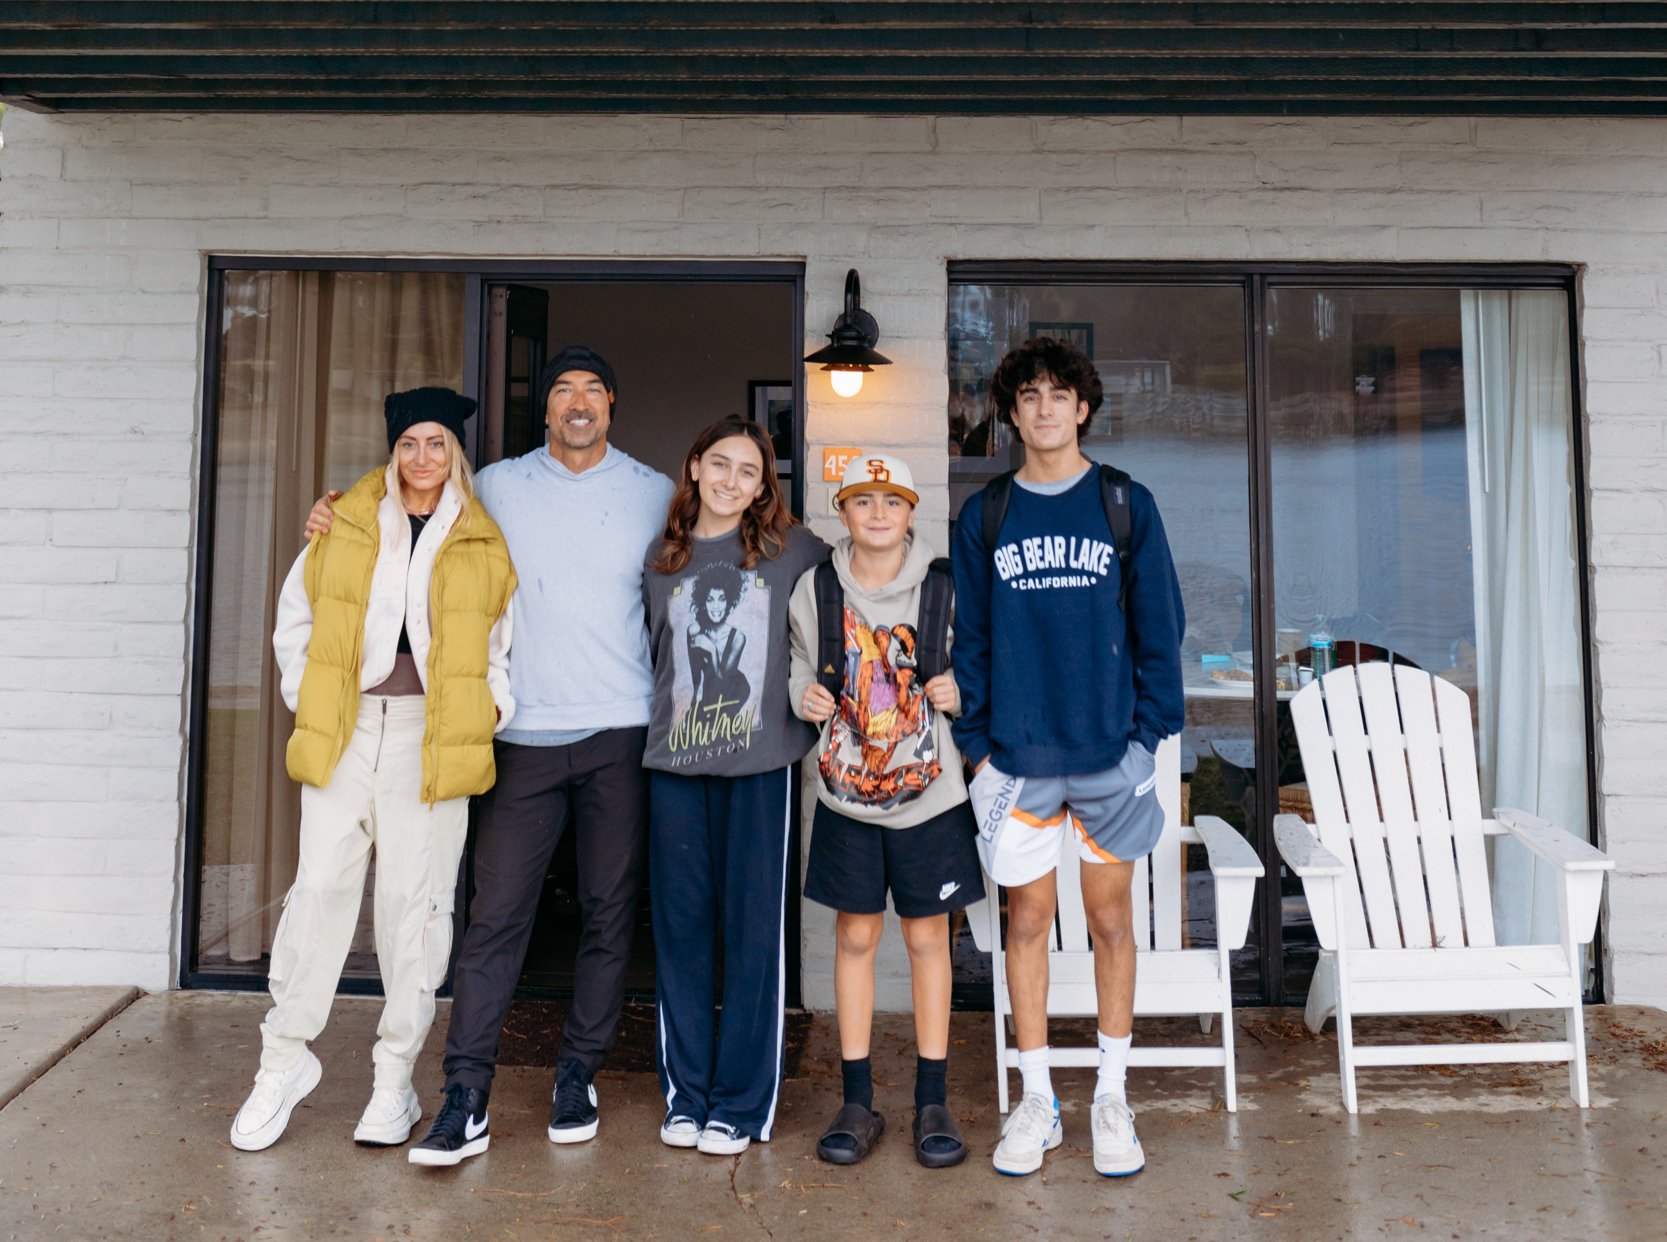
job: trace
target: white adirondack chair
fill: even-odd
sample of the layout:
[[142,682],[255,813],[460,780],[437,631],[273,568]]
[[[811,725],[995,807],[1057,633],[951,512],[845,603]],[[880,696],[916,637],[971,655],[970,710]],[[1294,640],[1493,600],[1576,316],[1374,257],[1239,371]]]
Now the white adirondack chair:
[[[1501,809],[1485,820],[1480,808],[1469,699],[1459,688],[1411,667],[1371,663],[1336,669],[1296,694],[1290,704],[1313,806],[1313,826],[1290,814],[1276,818],[1275,839],[1287,866],[1300,877],[1322,950],[1306,1006],[1306,1025],[1316,1032],[1335,1014],[1343,1097],[1348,1112],[1357,1112],[1356,1067],[1406,1064],[1568,1061],[1571,1097],[1582,1107],[1588,1106],[1580,948],[1593,938],[1604,873],[1614,862],[1584,841],[1520,811]],[[1484,838],[1507,833],[1560,872],[1559,939],[1554,945],[1496,945]],[[1504,1013],[1547,1009],[1565,1011],[1565,1040],[1354,1046],[1352,1024],[1355,1014]]]
[[[1154,852],[1136,865],[1134,879],[1137,968],[1134,1012],[1137,1017],[1198,1015],[1203,1033],[1220,1021],[1220,1043],[1212,1046],[1147,1046],[1137,1038],[1130,1052],[1131,1066],[1222,1066],[1226,1109],[1237,1111],[1229,953],[1246,941],[1255,882],[1264,869],[1250,844],[1231,825],[1214,817],[1201,817],[1195,825],[1180,824],[1180,748],[1178,735],[1161,742],[1156,757],[1157,788],[1166,826]],[[1076,845],[1068,836],[1063,863],[1057,870],[1058,911],[1054,941],[1049,954],[1048,1015],[1078,1017],[1098,1014],[1093,958],[1084,912]],[[999,1108],[1003,1114],[1009,1110],[1009,1070],[1018,1066],[1018,1050],[1009,1045],[1008,1022],[1013,1010],[1006,975],[996,883],[985,876],[987,899],[967,909],[968,921],[978,948],[992,953]],[[1196,844],[1205,845],[1214,886],[1216,946],[1193,949],[1182,948],[1183,848]],[[1099,1063],[1097,1045],[1050,1048],[1050,1066],[1094,1067]],[[1145,894],[1150,894],[1149,914],[1141,908]]]

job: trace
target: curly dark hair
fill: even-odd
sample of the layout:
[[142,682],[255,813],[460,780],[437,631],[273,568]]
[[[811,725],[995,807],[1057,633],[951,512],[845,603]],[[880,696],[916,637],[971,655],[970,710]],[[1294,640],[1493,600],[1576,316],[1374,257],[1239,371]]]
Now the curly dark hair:
[[1079,400],[1087,402],[1089,416],[1077,425],[1078,440],[1085,434],[1093,415],[1103,402],[1103,386],[1098,372],[1089,358],[1067,341],[1048,337],[1039,337],[1027,341],[1007,354],[999,364],[991,381],[991,395],[999,419],[1011,426],[1019,389],[1026,384],[1044,379],[1076,391]]
[[705,567],[697,574],[693,588],[691,604],[696,621],[703,629],[708,628],[708,619],[705,613],[706,600],[711,591],[718,590],[724,593],[727,605],[725,620],[732,613],[738,604],[744,588],[743,577],[739,569],[727,563],[715,563]]

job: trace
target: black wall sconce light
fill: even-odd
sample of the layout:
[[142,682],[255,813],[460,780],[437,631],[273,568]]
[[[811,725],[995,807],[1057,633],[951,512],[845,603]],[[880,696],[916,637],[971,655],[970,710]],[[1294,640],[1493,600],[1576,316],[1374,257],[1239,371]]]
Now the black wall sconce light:
[[860,283],[857,269],[851,268],[846,277],[843,311],[829,334],[829,345],[805,357],[805,364],[823,363],[821,370],[829,372],[834,392],[843,397],[854,397],[861,389],[864,374],[878,366],[891,364],[891,360],[873,348],[878,338],[878,326],[874,317],[860,307]]

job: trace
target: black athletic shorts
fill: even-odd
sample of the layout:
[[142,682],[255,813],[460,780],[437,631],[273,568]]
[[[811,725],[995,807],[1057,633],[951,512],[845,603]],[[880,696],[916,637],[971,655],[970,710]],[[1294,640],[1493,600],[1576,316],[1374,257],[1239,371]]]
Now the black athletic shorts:
[[819,801],[815,813],[803,896],[841,912],[856,914],[884,913],[888,888],[899,917],[920,918],[961,909],[984,896],[982,873],[976,845],[976,823],[967,801],[915,826],[904,828],[885,827],[844,817]]

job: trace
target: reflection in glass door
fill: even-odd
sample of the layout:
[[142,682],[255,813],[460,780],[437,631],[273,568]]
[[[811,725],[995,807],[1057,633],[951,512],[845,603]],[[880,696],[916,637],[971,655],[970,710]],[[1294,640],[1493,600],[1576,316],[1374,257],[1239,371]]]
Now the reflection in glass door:
[[[1445,272],[1251,265],[1100,266],[952,264],[948,322],[948,426],[952,512],[990,477],[1019,463],[1011,432],[991,418],[988,379],[1005,351],[1036,334],[1068,338],[1092,357],[1108,394],[1083,443],[1089,456],[1118,464],[1153,489],[1163,513],[1186,599],[1186,811],[1224,817],[1255,843],[1267,869],[1250,946],[1234,960],[1236,994],[1267,1003],[1302,1002],[1318,950],[1299,884],[1284,875],[1269,829],[1278,812],[1309,816],[1305,779],[1286,705],[1326,639],[1341,662],[1387,661],[1415,665],[1460,687],[1472,698],[1483,805],[1518,805],[1590,839],[1590,705],[1585,659],[1571,343],[1572,274],[1561,268],[1458,268]],[[1506,841],[1494,853],[1495,920],[1503,942],[1556,934],[1556,891],[1530,858]],[[1213,936],[1196,868],[1188,876],[1189,931],[1197,944]]]
[[[1385,661],[1413,665],[1460,687],[1471,698],[1484,805],[1524,806],[1583,837],[1588,835],[1586,752],[1568,347],[1568,299],[1562,291],[1417,288],[1284,287],[1268,293],[1274,619],[1304,663],[1318,640],[1331,639],[1338,663]],[[1495,852],[1495,893],[1507,895],[1495,915],[1504,943],[1557,934],[1555,894],[1527,856],[1509,842]],[[1317,950],[1299,884],[1288,878],[1283,891],[1286,992],[1304,994]],[[1306,812],[1307,790],[1287,711],[1280,708],[1274,771],[1281,811]]]

